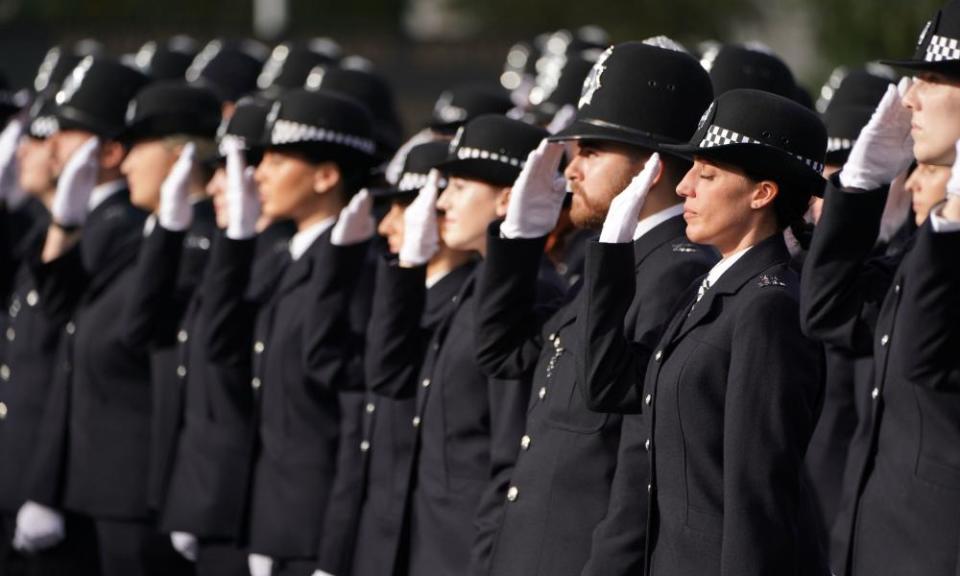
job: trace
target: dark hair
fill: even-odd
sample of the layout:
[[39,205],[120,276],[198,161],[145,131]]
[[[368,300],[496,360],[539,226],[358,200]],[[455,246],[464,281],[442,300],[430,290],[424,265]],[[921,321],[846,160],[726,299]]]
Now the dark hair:
[[810,199],[814,194],[809,183],[795,182],[784,180],[782,176],[774,177],[756,173],[744,171],[745,176],[754,184],[764,181],[771,181],[778,185],[778,193],[773,202],[773,208],[777,223],[778,230],[782,231],[787,228],[795,228],[802,223],[804,214],[808,211]]
[[269,148],[298,156],[307,162],[315,165],[327,162],[333,162],[339,169],[343,186],[344,200],[348,201],[361,189],[368,186],[370,169],[369,162],[356,153],[339,146],[335,146],[322,143],[308,143],[306,144],[299,144],[275,146]]

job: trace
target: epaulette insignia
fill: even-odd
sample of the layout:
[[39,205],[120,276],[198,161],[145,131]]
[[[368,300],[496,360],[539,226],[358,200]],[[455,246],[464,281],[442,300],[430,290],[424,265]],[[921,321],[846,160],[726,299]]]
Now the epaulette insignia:
[[673,252],[680,253],[696,253],[698,250],[696,246],[690,243],[677,243],[672,246]]
[[765,274],[760,277],[758,283],[758,287],[769,287],[773,286],[778,287],[786,287],[786,283],[784,282],[776,276],[770,276]]

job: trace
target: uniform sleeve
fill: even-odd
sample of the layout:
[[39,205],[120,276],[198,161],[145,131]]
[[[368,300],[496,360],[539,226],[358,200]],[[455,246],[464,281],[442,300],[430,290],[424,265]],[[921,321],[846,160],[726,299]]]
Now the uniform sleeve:
[[185,307],[181,295],[177,293],[177,276],[183,248],[184,232],[167,231],[158,224],[145,239],[137,260],[135,271],[134,289],[128,295],[125,304],[124,341],[132,348],[141,349],[160,340],[171,343]]
[[720,573],[724,576],[754,576],[795,573],[800,549],[797,541],[800,513],[804,454],[816,421],[823,384],[823,357],[819,346],[804,337],[799,327],[796,302],[786,291],[760,287],[762,292],[734,313],[740,315],[731,338],[731,356],[724,407],[723,470],[723,529]]
[[67,321],[72,315],[90,279],[82,263],[79,246],[75,245],[59,257],[49,262],[42,262],[39,253],[31,262],[31,272],[36,282],[43,311],[54,323],[62,323]]
[[239,359],[249,361],[256,307],[245,299],[245,293],[250,277],[255,249],[255,239],[233,240],[220,233],[214,240],[208,272],[201,288],[204,292],[200,312],[207,329],[206,335],[208,360],[214,364]]
[[[676,256],[676,261],[655,268],[658,273],[657,279],[646,279],[638,286],[635,274],[634,249],[632,244],[609,244],[592,241],[588,243],[580,310],[576,324],[577,341],[574,353],[582,392],[587,406],[594,411],[621,413],[636,413],[641,411],[642,386],[649,360],[666,326],[695,279],[707,272],[707,260],[700,258]],[[632,319],[626,326],[625,318]]]
[[542,346],[541,328],[546,319],[559,307],[559,302],[538,307],[538,277],[546,239],[508,239],[499,237],[499,222],[494,222],[488,230],[486,258],[479,279],[476,318],[477,361],[482,371],[491,377],[514,379],[529,378],[536,366]]
[[934,232],[929,224],[922,228],[906,262],[904,289],[898,313],[899,336],[895,339],[896,353],[900,354],[905,377],[908,381],[931,388],[955,390],[960,389],[960,359],[957,354],[960,349],[960,282],[960,232]]
[[881,218],[886,198],[886,188],[857,194],[847,193],[832,184],[827,187],[822,217],[815,230],[809,253],[804,263],[801,285],[801,319],[805,334],[857,355],[868,355],[872,353],[872,340],[879,311],[895,271],[895,262],[869,258],[878,237]]
[[416,380],[421,368],[425,346],[421,324],[426,298],[426,267],[404,268],[383,258],[378,264],[370,323],[367,332],[365,370],[368,388],[378,395],[394,398],[410,398],[416,394]]

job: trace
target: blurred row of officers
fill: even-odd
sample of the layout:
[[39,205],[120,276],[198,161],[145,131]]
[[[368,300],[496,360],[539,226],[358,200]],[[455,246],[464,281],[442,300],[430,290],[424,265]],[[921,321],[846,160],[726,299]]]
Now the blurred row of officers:
[[26,99],[5,93],[0,145],[0,575],[395,576],[852,576],[960,574],[960,100],[960,0],[953,0],[924,27],[914,58],[839,71],[822,90],[818,114],[783,62],[761,45],[707,45],[697,56],[665,36],[611,45],[597,28],[551,33],[512,48],[498,88],[460,87],[440,96],[430,125],[404,141],[388,85],[366,60],[341,55],[330,41],[280,45],[264,62],[250,44],[216,41],[194,54],[185,39],[147,46],[128,60],[52,50]]

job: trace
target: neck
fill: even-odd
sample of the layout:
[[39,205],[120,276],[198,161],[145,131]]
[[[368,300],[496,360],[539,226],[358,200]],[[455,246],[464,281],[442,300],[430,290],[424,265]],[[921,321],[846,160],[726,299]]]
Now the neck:
[[55,194],[56,192],[56,188],[46,191],[38,196],[38,198],[48,211],[51,211]]
[[682,199],[675,193],[677,183],[663,179],[649,191],[649,192],[641,208],[638,218],[639,221],[656,214],[673,206],[681,203]]
[[332,216],[335,216],[339,211],[323,209],[312,212],[309,216],[296,220],[297,231],[299,232],[308,229],[313,226],[322,222]]
[[778,233],[777,227],[774,223],[768,222],[764,222],[764,224],[754,227],[745,234],[736,240],[722,246],[719,245],[715,246],[724,259],[734,254],[757,244]]
[[470,252],[455,250],[445,247],[441,247],[437,254],[427,263],[426,274],[427,278],[441,277],[446,275],[465,263],[470,259]]
[[106,169],[101,167],[98,174],[96,185],[100,185],[115,181],[122,178],[122,175],[119,169]]

